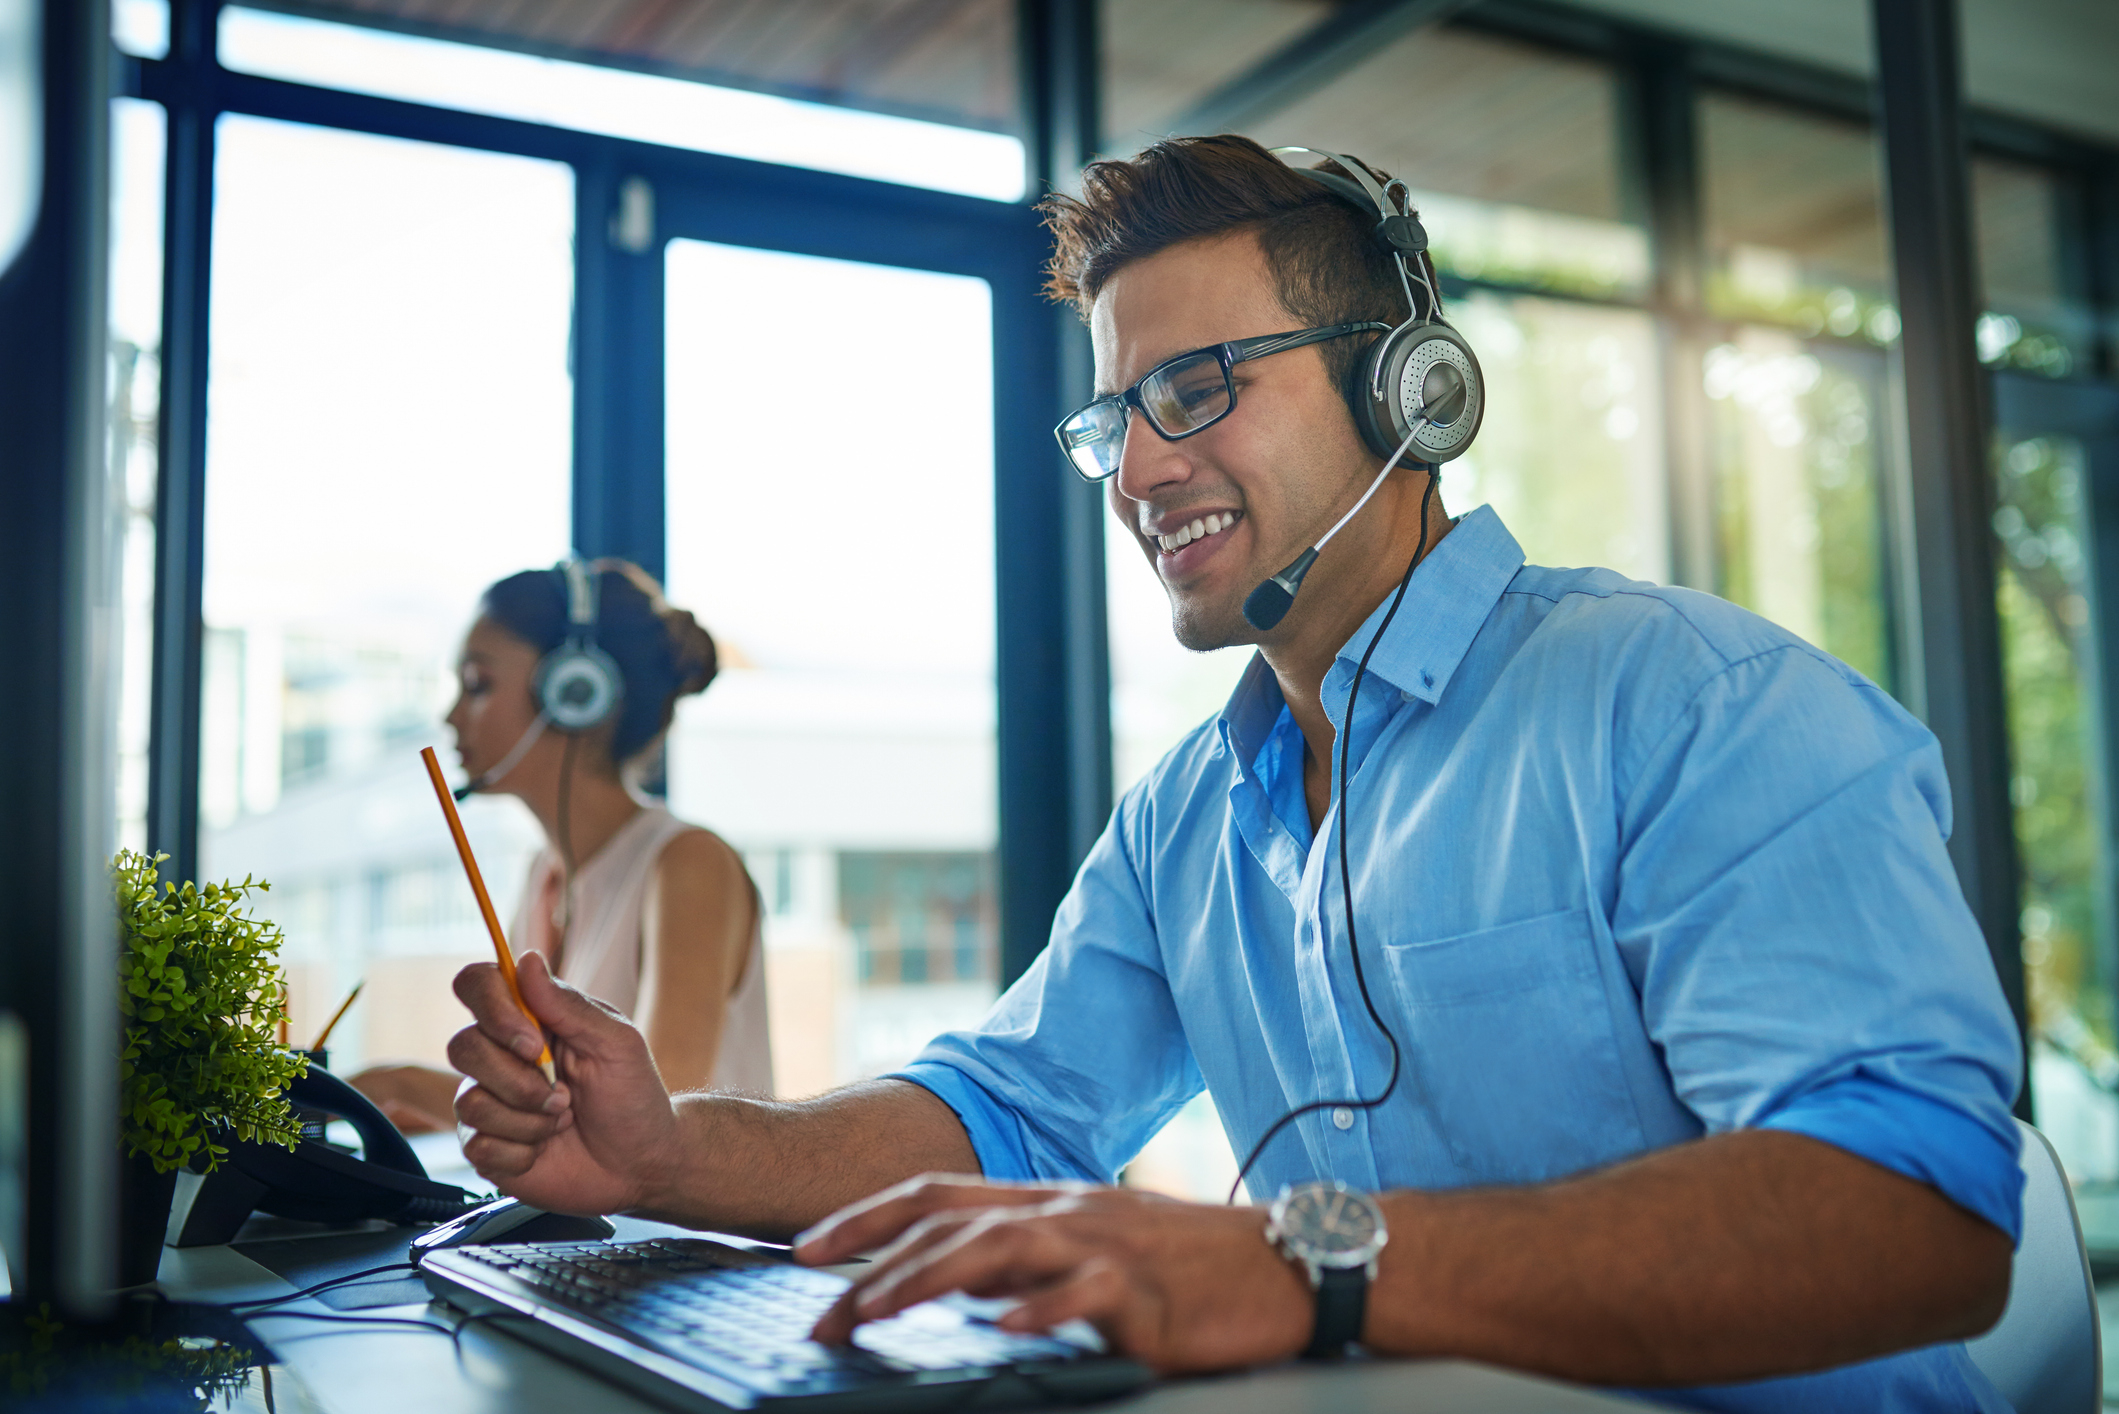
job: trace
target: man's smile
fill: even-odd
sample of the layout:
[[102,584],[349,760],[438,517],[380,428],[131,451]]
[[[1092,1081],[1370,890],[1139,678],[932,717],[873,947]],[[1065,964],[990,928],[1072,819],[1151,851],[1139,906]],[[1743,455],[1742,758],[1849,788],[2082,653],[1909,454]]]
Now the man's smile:
[[1159,531],[1142,527],[1142,535],[1155,546],[1157,568],[1165,578],[1186,574],[1199,567],[1226,543],[1231,532],[1244,519],[1241,511],[1211,511],[1179,520],[1174,515]]

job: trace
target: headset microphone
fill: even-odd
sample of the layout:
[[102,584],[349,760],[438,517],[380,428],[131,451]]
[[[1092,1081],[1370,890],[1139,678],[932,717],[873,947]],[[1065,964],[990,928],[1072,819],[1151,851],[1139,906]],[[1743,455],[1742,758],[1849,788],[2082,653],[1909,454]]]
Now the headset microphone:
[[1241,608],[1245,619],[1257,630],[1269,631],[1278,625],[1292,606],[1295,594],[1323,548],[1368,502],[1429,419],[1423,414],[1397,449],[1385,462],[1363,495],[1320,539],[1293,562],[1252,591]]
[[1296,593],[1320,550],[1314,545],[1281,571],[1256,587],[1243,603],[1242,612],[1246,620],[1256,629],[1267,631],[1277,627],[1291,607]]
[[461,803],[475,792],[491,787],[506,777],[519,763],[550,723],[550,717],[541,711],[499,763],[474,777],[452,791],[452,796]]

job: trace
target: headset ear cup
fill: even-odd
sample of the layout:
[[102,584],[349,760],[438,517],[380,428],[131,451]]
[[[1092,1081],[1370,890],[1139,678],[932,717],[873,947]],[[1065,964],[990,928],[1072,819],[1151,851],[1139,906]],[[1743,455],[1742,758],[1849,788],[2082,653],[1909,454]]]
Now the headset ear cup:
[[1349,368],[1343,392],[1356,428],[1369,450],[1379,458],[1390,456],[1404,436],[1403,431],[1391,436],[1386,424],[1390,411],[1389,404],[1374,397],[1379,363],[1384,362],[1394,342],[1393,335],[1385,334],[1378,337]]
[[567,731],[582,731],[601,725],[615,714],[623,695],[623,675],[613,658],[596,646],[569,641],[544,656],[539,665],[534,683],[541,710],[554,726]]
[[1410,327],[1385,340],[1391,346],[1380,354],[1382,381],[1386,398],[1373,415],[1378,428],[1390,437],[1380,455],[1388,456],[1412,432],[1424,406],[1448,418],[1422,426],[1407,452],[1412,459],[1438,464],[1457,458],[1471,445],[1483,418],[1484,403],[1483,374],[1467,342],[1446,323],[1431,320]]

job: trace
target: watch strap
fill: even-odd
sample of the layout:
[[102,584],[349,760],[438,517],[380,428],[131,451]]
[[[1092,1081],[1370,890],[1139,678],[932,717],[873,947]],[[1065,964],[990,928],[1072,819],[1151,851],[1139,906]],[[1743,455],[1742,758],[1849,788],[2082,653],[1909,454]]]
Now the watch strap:
[[1364,1267],[1321,1269],[1316,1290],[1316,1318],[1311,1341],[1303,1356],[1309,1359],[1335,1359],[1343,1356],[1348,1346],[1359,1341],[1364,1321],[1369,1278]]

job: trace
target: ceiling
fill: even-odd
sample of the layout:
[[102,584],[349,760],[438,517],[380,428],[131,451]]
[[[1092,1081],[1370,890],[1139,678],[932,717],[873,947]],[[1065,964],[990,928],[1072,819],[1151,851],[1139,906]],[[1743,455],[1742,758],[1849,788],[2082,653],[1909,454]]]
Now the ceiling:
[[[1616,85],[1606,66],[1459,30],[1417,32],[1388,46],[1324,88],[1244,129],[1263,143],[1305,145],[1358,154],[1421,190],[1605,220],[1621,218]],[[1449,115],[1447,122],[1428,121],[1436,112]]]
[[[248,0],[278,9],[640,67],[830,102],[1009,132],[1019,124],[1014,0]],[[1119,149],[1138,146],[1166,120],[1330,14],[1334,0],[1101,0],[1107,127]],[[2119,0],[1961,0],[1967,94],[1980,106],[2103,141],[2119,142]],[[1562,0],[1584,10],[1858,76],[1873,68],[1869,0]]]

